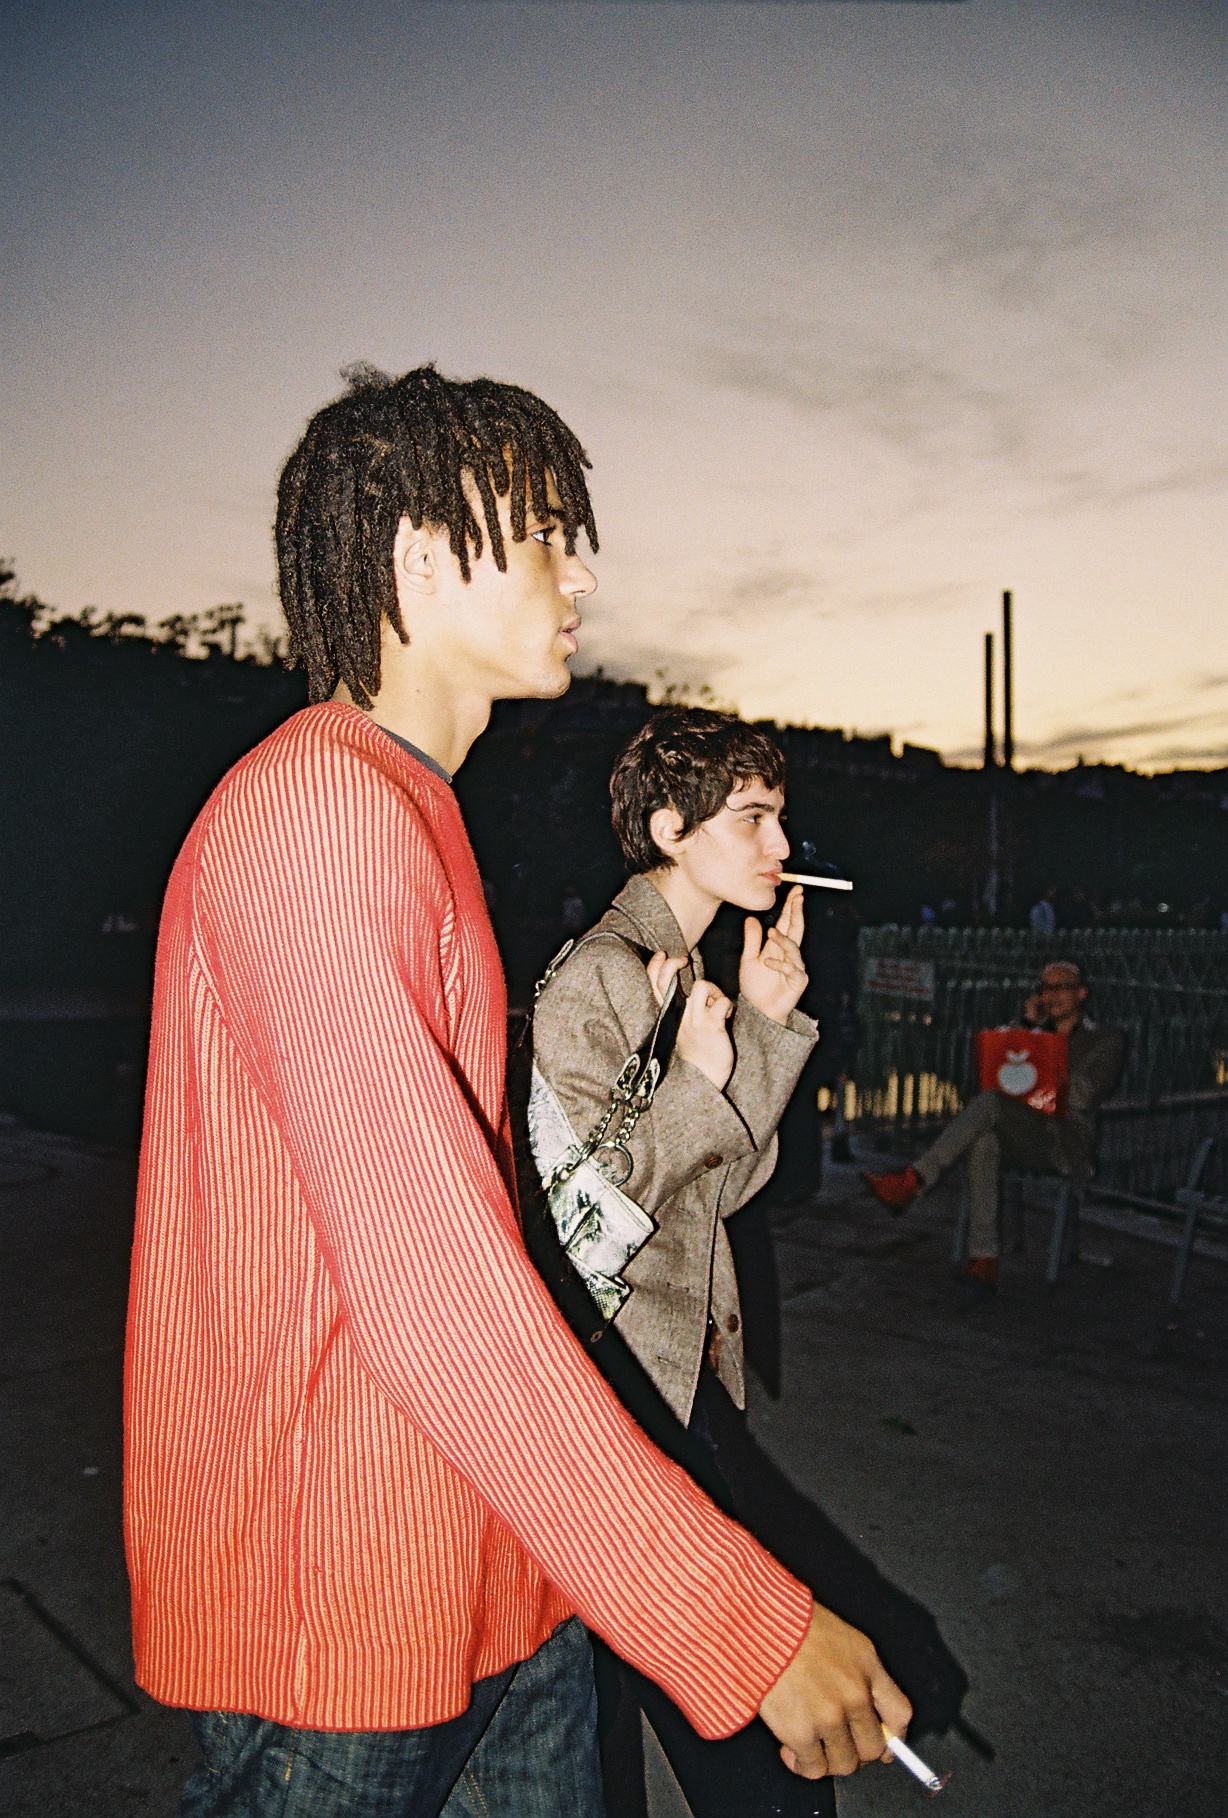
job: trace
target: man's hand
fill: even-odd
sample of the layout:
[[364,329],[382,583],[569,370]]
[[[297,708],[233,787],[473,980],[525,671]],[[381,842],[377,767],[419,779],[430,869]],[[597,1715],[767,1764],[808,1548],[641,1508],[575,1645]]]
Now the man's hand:
[[884,1741],[883,1726],[894,1736],[904,1737],[913,1712],[909,1701],[886,1672],[868,1638],[816,1603],[799,1651],[761,1702],[760,1714],[781,1743],[781,1757],[788,1769],[808,1779],[847,1775],[868,1761],[892,1759]]
[[[675,1045],[679,1054],[709,1078],[719,1091],[724,1090],[734,1067],[734,1050],[726,1025],[733,1008],[731,1001],[710,980],[698,979],[687,1000],[679,1026]],[[647,963],[648,977],[658,1004],[663,1003],[671,982],[686,961],[668,957],[660,950]]]
[[789,892],[777,923],[764,938],[760,922],[755,917],[747,917],[739,978],[739,992],[771,1020],[784,1023],[801,998],[808,981],[800,950],[800,943],[804,930],[803,888],[795,885]]

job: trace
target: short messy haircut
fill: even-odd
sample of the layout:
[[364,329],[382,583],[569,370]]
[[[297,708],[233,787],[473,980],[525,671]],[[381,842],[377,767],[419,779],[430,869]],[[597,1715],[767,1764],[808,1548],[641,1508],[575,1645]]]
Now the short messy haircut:
[[767,789],[784,788],[786,759],[771,736],[733,716],[704,709],[669,707],[656,712],[619,750],[610,780],[613,826],[631,876],[675,863],[657,845],[649,829],[652,814],[669,806],[681,816],[683,838],[721,811],[731,793],[758,778]]
[[[429,363],[395,378],[360,363],[345,370],[348,390],[313,416],[280,477],[276,522],[279,592],[289,631],[289,664],[306,669],[309,701],[325,701],[343,681],[353,701],[365,709],[379,689],[382,624],[386,621],[406,643],[393,574],[393,547],[401,518],[445,531],[465,582],[487,539],[497,568],[506,571],[507,559],[496,499],[509,498],[512,541],[525,540],[527,511],[560,518],[565,550],[572,555],[581,527],[595,551],[597,535],[585,474],[590,463],[577,437],[546,402],[521,387],[484,378],[462,381],[445,378]],[[546,477],[553,478],[562,511],[550,511]]]

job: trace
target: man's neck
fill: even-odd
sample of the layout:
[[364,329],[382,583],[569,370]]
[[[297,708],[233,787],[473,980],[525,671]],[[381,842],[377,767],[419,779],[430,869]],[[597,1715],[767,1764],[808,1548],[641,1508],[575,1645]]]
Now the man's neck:
[[[419,670],[400,666],[387,675],[366,711],[376,723],[428,754],[451,776],[458,771],[470,749],[489,721],[492,702],[484,693],[432,685],[433,678]],[[333,699],[357,706],[343,681],[338,683]]]
[[695,948],[714,918],[720,906],[720,899],[697,887],[678,866],[656,868],[645,876],[664,899],[674,915],[689,951]]

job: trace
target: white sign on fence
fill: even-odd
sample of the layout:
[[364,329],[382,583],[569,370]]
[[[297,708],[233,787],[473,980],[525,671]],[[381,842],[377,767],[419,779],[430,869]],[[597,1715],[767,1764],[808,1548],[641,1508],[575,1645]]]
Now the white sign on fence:
[[863,963],[862,987],[866,992],[933,1002],[935,995],[935,966],[933,961],[877,956],[868,956]]

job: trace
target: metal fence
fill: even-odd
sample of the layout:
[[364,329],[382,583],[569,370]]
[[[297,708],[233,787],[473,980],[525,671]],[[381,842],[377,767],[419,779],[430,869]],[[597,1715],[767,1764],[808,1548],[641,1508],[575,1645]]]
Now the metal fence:
[[861,931],[861,1033],[855,1086],[849,1090],[849,1121],[882,1146],[913,1154],[975,1089],[974,1032],[1015,1020],[1044,963],[1056,958],[1077,960],[1089,985],[1091,1015],[1126,1030],[1127,1048],[1124,1075],[1101,1117],[1097,1186],[1141,1205],[1171,1206],[1205,1137],[1217,1139],[1204,1174],[1204,1186],[1221,1193],[1228,1184],[1228,934],[1191,931],[1061,931],[1051,936],[997,929],[913,929],[889,926]]

